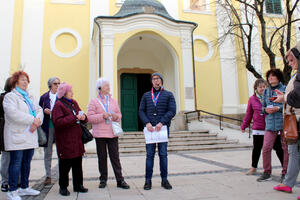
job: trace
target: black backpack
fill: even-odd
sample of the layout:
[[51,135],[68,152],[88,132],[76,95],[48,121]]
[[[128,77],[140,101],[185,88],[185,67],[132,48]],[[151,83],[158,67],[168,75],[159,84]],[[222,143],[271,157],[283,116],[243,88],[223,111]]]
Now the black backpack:
[[4,97],[6,93],[2,93],[0,96],[0,155],[2,150],[3,151],[5,150],[4,145],[4,126],[5,122],[4,115],[3,103]]

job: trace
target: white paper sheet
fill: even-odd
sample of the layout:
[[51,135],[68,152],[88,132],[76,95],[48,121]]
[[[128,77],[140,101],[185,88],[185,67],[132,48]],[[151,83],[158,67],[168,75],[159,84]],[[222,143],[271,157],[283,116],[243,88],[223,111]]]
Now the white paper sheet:
[[[168,135],[167,126],[163,126],[159,132],[155,131],[153,132],[149,132],[145,126],[144,128],[144,133],[146,144],[157,143],[168,142]],[[155,128],[154,126],[153,128]]]

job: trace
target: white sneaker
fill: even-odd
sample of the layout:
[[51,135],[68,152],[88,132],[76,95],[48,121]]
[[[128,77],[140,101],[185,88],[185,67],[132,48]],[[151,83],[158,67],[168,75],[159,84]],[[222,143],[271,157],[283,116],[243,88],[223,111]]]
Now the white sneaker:
[[20,188],[18,192],[19,197],[20,196],[24,196],[28,195],[35,196],[40,194],[40,191],[35,190],[30,187],[29,187],[25,189]]
[[7,194],[7,200],[21,200],[21,198],[18,194],[18,193],[17,189],[16,191],[9,191]]

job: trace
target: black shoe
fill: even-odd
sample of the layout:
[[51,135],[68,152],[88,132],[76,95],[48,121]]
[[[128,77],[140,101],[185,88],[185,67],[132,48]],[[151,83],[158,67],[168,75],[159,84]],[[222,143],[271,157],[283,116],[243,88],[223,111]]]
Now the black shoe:
[[162,187],[168,190],[171,190],[172,188],[172,187],[169,182],[168,180],[164,180],[166,181],[162,181],[161,184]]
[[152,184],[151,179],[150,181],[146,181],[144,185],[144,190],[151,190],[152,186]]
[[271,175],[266,172],[264,172],[261,177],[260,176],[257,180],[257,182],[260,182],[272,180],[272,179]]
[[129,189],[130,187],[124,180],[122,181],[117,182],[117,187],[125,189]]
[[70,194],[70,193],[67,188],[61,188],[60,187],[59,192],[62,196],[69,196]]
[[6,184],[2,184],[1,187],[1,191],[4,192],[8,192],[8,185]]
[[285,178],[285,174],[281,174],[280,184],[281,182],[282,184]]
[[102,180],[101,180],[98,187],[101,188],[105,188],[107,184],[106,185],[106,181]]
[[89,190],[82,185],[78,186],[80,187],[74,187],[74,192],[87,193],[88,191]]

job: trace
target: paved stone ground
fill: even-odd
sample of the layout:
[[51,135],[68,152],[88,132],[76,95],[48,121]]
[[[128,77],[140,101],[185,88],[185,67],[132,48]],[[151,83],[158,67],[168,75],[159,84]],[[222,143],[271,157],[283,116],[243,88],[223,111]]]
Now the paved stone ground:
[[[84,184],[89,190],[87,194],[74,193],[71,180],[69,188],[71,195],[68,197],[63,197],[58,194],[58,185],[57,178],[58,174],[57,163],[57,159],[53,158],[53,165],[52,176],[54,184],[46,187],[41,184],[44,178],[44,170],[43,161],[40,157],[41,151],[37,149],[35,158],[32,162],[32,168],[30,178],[30,185],[34,188],[41,190],[41,195],[34,197],[23,197],[23,199],[42,199],[49,200],[62,199],[87,200],[92,199],[115,200],[123,199],[127,200],[140,200],[151,199],[164,200],[168,199],[177,200],[222,200],[226,199],[235,200],[247,199],[256,200],[288,200],[297,199],[297,195],[300,195],[300,185],[295,186],[293,194],[288,194],[275,191],[271,188],[278,183],[281,169],[280,164],[274,152],[272,156],[273,170],[273,180],[261,183],[255,182],[259,175],[251,176],[246,176],[244,173],[248,170],[250,165],[251,149],[234,149],[236,150],[197,152],[186,152],[169,154],[169,180],[174,189],[169,191],[161,188],[160,183],[158,157],[155,160],[155,164],[153,182],[153,189],[149,191],[143,191],[145,163],[145,154],[133,155],[121,155],[120,157],[123,169],[123,174],[131,189],[125,190],[117,188],[112,169],[109,162],[109,176],[108,187],[101,189],[98,188],[98,168],[96,155],[92,154],[83,159],[84,179]],[[0,192],[0,199],[5,199],[7,194]],[[262,167],[262,160],[260,160],[259,167]],[[259,174],[263,170],[259,168]]]

